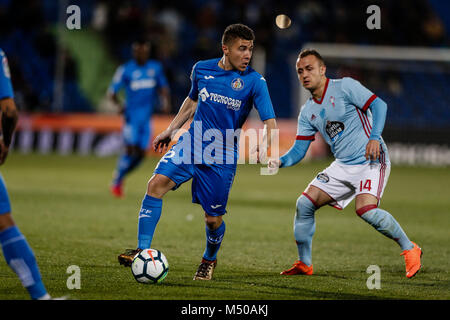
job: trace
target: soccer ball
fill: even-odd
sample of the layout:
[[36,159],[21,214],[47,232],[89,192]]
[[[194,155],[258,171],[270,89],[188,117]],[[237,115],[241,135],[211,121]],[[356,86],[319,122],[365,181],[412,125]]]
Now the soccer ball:
[[159,283],[163,281],[167,275],[169,270],[169,265],[167,260],[163,253],[159,250],[153,249],[147,248],[149,249],[144,249],[138,254],[134,258],[131,266],[131,270],[134,277],[138,282],[147,284],[154,283]]

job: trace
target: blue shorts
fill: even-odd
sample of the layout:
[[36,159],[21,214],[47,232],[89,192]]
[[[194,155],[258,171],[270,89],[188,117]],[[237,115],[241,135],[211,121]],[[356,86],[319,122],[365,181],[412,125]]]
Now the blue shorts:
[[4,181],[2,176],[0,174],[0,215],[8,213],[12,212],[11,211],[11,207],[9,198]]
[[127,122],[125,123],[122,130],[125,145],[130,146],[137,146],[145,151],[148,147],[150,138],[151,131],[150,126],[150,122],[146,121],[138,123]]
[[226,214],[226,207],[230,190],[233,183],[236,170],[236,165],[212,165],[187,163],[180,163],[179,158],[177,160],[177,145],[174,145],[160,160],[154,172],[156,174],[160,174],[166,176],[176,183],[176,185],[173,190],[177,189],[180,185],[192,178],[192,202],[200,204],[205,212],[211,216],[218,216]]

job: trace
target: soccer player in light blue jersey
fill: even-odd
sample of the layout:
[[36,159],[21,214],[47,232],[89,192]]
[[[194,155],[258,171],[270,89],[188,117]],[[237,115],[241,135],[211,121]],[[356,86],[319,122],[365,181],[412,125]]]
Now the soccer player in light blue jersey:
[[139,216],[137,249],[127,251],[119,256],[119,262],[126,266],[131,265],[134,256],[143,249],[150,248],[155,228],[161,214],[162,198],[169,190],[173,190],[192,178],[192,202],[202,205],[205,218],[206,246],[201,263],[193,280],[210,280],[217,263],[217,255],[225,233],[225,223],[222,218],[225,213],[229,194],[236,171],[238,152],[239,131],[254,105],[260,118],[267,127],[268,144],[270,149],[272,132],[276,127],[275,115],[265,79],[249,66],[253,50],[254,32],[243,24],[235,24],[227,27],[222,38],[223,57],[199,62],[193,66],[191,77],[191,88],[178,113],[168,128],[153,141],[154,150],[165,151],[176,133],[189,119],[194,117],[190,127],[160,160],[148,184],[147,192],[143,200]]
[[296,140],[291,149],[279,159],[271,159],[268,164],[269,169],[273,170],[294,165],[303,159],[310,144],[318,131],[329,145],[336,160],[316,177],[297,200],[296,213],[294,221],[294,234],[298,249],[299,258],[290,269],[282,272],[282,275],[313,274],[313,269],[311,253],[313,236],[315,231],[315,212],[321,207],[328,204],[342,210],[354,199],[356,214],[385,236],[397,242],[405,259],[407,278],[413,277],[420,270],[422,250],[415,243],[410,241],[401,227],[391,214],[378,207],[389,176],[391,166],[386,145],[381,136],[384,127],[387,109],[387,104],[353,78],[330,79],[325,76],[326,66],[319,53],[312,49],[305,49],[299,55],[296,65],[298,77],[303,87],[310,91],[312,95],[302,108],[298,120],[298,128]]
[[[40,273],[34,253],[23,235],[14,221],[11,214],[11,206],[7,190],[3,179],[0,174],[0,242],[5,260],[11,268],[17,275],[32,299],[51,299],[42,281]],[[9,148],[18,118],[18,113],[15,105],[10,73],[6,56],[0,48],[0,57],[1,61],[0,72],[0,97],[1,119],[0,144],[0,165],[4,164],[9,151]]]
[[[116,197],[123,197],[123,184],[125,176],[137,167],[142,161],[149,144],[151,133],[151,126],[150,121],[155,103],[158,96],[161,98],[162,111],[167,114],[170,110],[170,96],[168,83],[163,71],[163,67],[159,61],[149,59],[150,45],[148,41],[140,38],[134,42],[132,46],[133,54],[133,59],[118,68],[113,78],[113,80],[108,90],[108,96],[117,106],[124,119],[123,134],[125,149],[119,158],[110,189],[111,193]],[[124,107],[120,103],[117,94],[123,88],[125,88],[126,101]]]

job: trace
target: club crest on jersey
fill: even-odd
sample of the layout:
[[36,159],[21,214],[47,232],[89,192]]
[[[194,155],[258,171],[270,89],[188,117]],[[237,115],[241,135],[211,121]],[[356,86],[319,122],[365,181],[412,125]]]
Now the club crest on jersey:
[[318,174],[316,178],[320,181],[320,182],[325,183],[329,182],[330,178],[329,177],[326,173],[322,173]]
[[335,106],[335,100],[334,96],[331,96],[330,98],[330,102],[332,105],[334,109]]
[[137,78],[141,77],[142,74],[140,70],[136,70],[132,72],[132,77],[133,79],[137,79]]
[[342,134],[345,128],[344,124],[342,122],[336,121],[327,121],[326,128],[325,128],[327,133],[332,141],[335,142]]
[[240,91],[242,88],[243,90],[244,84],[243,80],[239,78],[236,78],[232,80],[231,84],[231,88],[236,91]]

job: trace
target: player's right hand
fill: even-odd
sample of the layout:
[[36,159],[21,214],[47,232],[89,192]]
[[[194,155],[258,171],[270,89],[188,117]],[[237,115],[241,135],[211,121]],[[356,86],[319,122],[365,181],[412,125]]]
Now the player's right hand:
[[281,164],[281,160],[279,159],[269,159],[268,162],[267,166],[268,170],[269,173],[272,174],[272,175],[277,173]]
[[281,164],[281,160],[279,159],[269,159],[268,164],[268,168],[271,169],[275,169],[279,168]]
[[155,152],[164,153],[166,152],[170,143],[172,139],[172,133],[171,131],[166,129],[165,131],[164,131],[155,138],[153,142],[153,148]]

